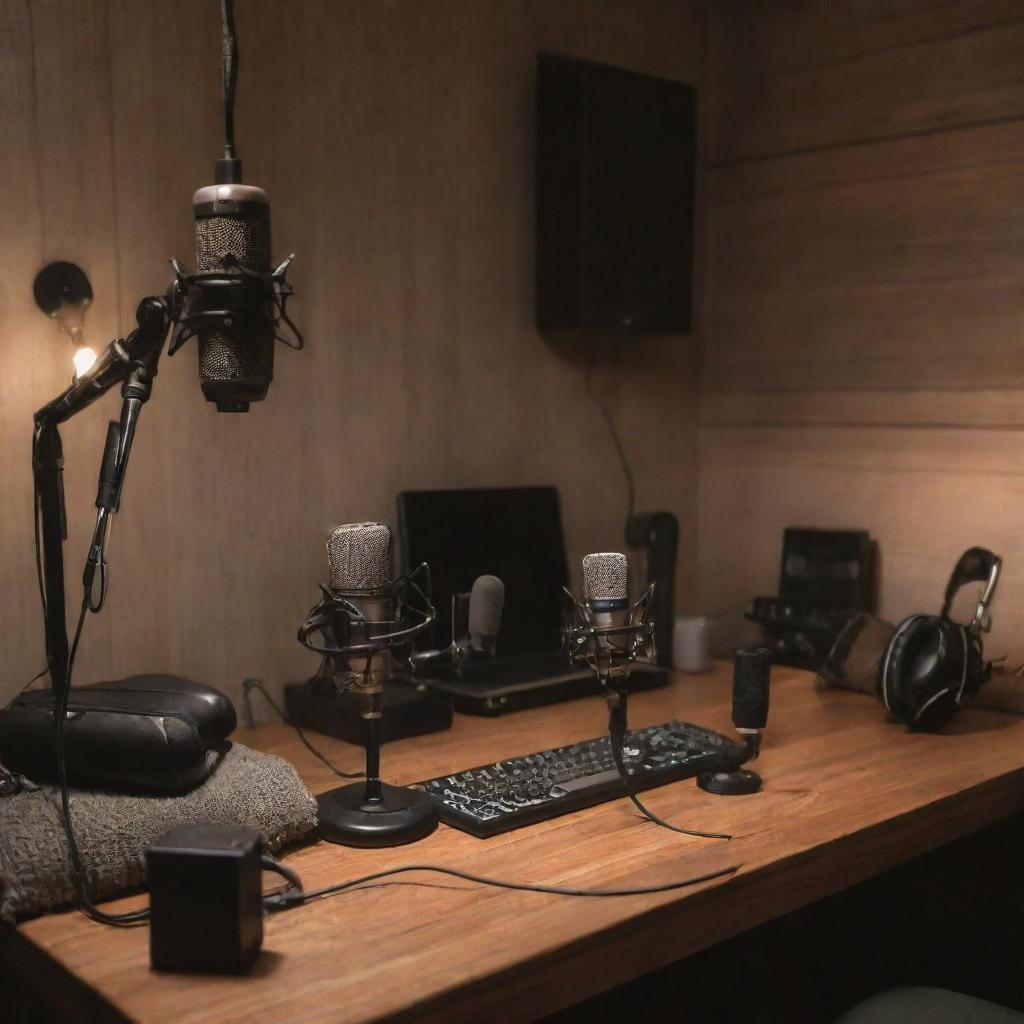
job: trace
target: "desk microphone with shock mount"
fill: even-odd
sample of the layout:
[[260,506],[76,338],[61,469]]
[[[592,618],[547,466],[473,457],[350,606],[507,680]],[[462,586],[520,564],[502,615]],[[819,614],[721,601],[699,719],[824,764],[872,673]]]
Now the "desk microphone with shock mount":
[[[654,625],[649,615],[654,585],[650,585],[631,608],[628,599],[628,562],[623,554],[604,552],[587,555],[583,561],[584,599],[581,603],[567,589],[563,641],[569,660],[588,664],[600,683],[608,701],[610,742],[613,758],[630,800],[648,819],[675,832],[706,838],[731,839],[727,834],[701,832],[679,827],[660,818],[639,801],[624,759],[630,669],[636,661],[655,661]],[[734,689],[733,723],[747,736],[747,756],[744,761],[757,756],[760,734],[767,715],[767,675],[758,652],[754,652],[755,657],[742,660],[744,667]],[[704,772],[697,784],[710,792],[730,794],[755,792],[762,780],[754,772],[740,771],[740,764],[730,761],[714,772]]]

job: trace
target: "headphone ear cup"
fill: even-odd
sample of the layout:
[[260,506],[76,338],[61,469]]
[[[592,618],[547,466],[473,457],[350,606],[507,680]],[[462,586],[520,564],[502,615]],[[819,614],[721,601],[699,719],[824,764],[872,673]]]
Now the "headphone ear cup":
[[980,685],[980,654],[970,640],[964,628],[941,616],[920,614],[908,618],[898,626],[883,658],[879,679],[880,696],[889,713],[911,729],[929,731],[941,728],[958,709],[958,696],[965,704]]

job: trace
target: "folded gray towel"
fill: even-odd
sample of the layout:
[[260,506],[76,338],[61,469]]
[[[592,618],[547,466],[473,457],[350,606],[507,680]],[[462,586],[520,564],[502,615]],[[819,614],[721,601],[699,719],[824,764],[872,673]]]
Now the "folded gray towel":
[[[77,791],[71,793],[71,818],[86,870],[89,893],[94,900],[106,899],[145,883],[145,847],[175,826],[200,823],[243,824],[261,833],[271,852],[311,832],[316,826],[316,803],[289,762],[233,743],[210,778],[194,791],[178,797],[160,798]],[[12,922],[17,917],[69,904],[75,901],[69,852],[61,821],[60,794],[54,787],[27,787],[6,796],[0,787],[0,920]]]

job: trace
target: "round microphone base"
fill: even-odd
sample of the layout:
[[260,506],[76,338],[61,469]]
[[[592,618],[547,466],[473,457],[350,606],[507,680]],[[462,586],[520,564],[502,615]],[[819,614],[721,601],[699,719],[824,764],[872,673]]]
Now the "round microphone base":
[[325,792],[317,798],[321,837],[329,842],[356,847],[388,847],[410,843],[426,837],[436,829],[438,821],[432,802],[426,794],[416,790],[381,784],[381,800],[373,802],[365,800],[365,784],[358,783]]
[[700,788],[708,792],[719,795],[745,795],[759,792],[762,786],[762,777],[757,773],[747,769],[739,769],[732,772],[716,771],[718,772],[707,771],[700,774],[697,779],[697,783]]

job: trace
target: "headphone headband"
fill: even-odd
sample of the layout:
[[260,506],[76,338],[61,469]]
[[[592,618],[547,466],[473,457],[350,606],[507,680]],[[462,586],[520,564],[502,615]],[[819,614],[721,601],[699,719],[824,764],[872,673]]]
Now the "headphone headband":
[[1001,567],[1002,559],[988,549],[973,547],[963,553],[954,568],[946,587],[941,615],[948,618],[954,597],[961,587],[970,582],[985,581],[985,587],[973,617],[966,627],[970,632],[975,633],[991,629],[987,610],[994,594]]

